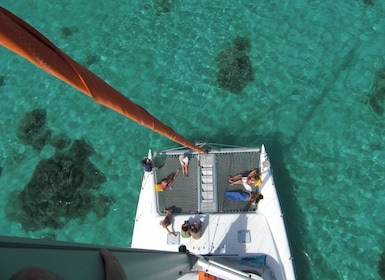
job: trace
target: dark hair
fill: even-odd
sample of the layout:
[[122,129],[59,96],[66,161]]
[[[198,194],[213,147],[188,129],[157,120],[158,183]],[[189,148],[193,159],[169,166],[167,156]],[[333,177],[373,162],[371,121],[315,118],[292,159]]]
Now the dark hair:
[[198,223],[194,222],[191,226],[190,228],[193,233],[198,233],[200,228],[200,225]]
[[258,194],[257,195],[255,199],[256,204],[258,202],[262,199],[263,199],[263,195],[260,193]]
[[189,225],[190,227],[189,221],[184,221],[184,225],[183,223],[181,227],[182,231],[188,231],[189,229]]

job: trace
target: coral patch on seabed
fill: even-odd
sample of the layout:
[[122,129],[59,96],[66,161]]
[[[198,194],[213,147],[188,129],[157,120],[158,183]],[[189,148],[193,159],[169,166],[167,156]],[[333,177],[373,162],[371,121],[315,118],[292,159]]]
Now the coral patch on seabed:
[[78,28],[74,27],[62,27],[61,30],[61,34],[62,38],[67,38],[71,36],[75,33],[78,32]]
[[378,272],[381,278],[381,279],[385,279],[385,251],[380,255],[380,259],[378,263]]
[[47,114],[45,110],[41,109],[36,109],[26,114],[21,120],[19,124],[17,132],[17,136],[23,143],[27,145],[31,145],[34,149],[40,152],[41,150],[46,144],[49,140],[51,135],[51,131],[46,126],[46,116]]
[[28,231],[32,231],[45,228],[61,228],[69,219],[80,218],[84,218],[89,211],[93,210],[99,218],[106,216],[113,199],[105,195],[95,195],[90,192],[91,189],[98,189],[106,179],[103,173],[96,168],[88,159],[92,149],[84,140],[76,140],[69,148],[62,152],[57,152],[53,157],[40,161],[35,170],[30,181],[21,192],[13,192],[6,206],[6,212],[9,219],[13,220],[20,221],[24,229]]
[[[70,138],[64,134],[60,134],[51,138],[49,142],[57,150],[51,158],[41,160],[36,167],[30,180],[22,191],[15,191],[11,193],[5,208],[8,219],[20,222],[24,230],[31,231],[47,228],[61,228],[71,219],[84,218],[90,211],[94,211],[99,218],[104,218],[108,213],[111,205],[115,200],[109,196],[101,194],[95,194],[95,190],[99,189],[106,180],[105,175],[93,165],[89,158],[95,151],[84,139],[76,140],[71,144]],[[20,123],[18,131],[19,138],[26,144],[32,145],[36,149],[40,151],[47,142],[51,133],[45,126],[47,113],[43,110],[35,110],[25,115]]]
[[148,4],[144,6],[147,8],[151,8],[150,7],[154,9],[157,16],[159,16],[166,13],[170,13],[172,9],[175,4],[175,0],[152,0],[152,4]]
[[58,150],[62,150],[66,148],[71,144],[71,140],[68,136],[63,133],[57,135],[55,135],[51,138],[49,143],[50,145]]
[[383,115],[384,111],[385,99],[385,69],[380,71],[376,74],[375,81],[375,83],[373,91],[373,93],[368,94],[368,102],[371,107],[375,113],[379,115]]
[[251,45],[248,39],[243,37],[238,37],[233,40],[232,46],[224,50],[217,56],[215,61],[218,69],[217,76],[217,81],[220,87],[224,89],[228,90],[234,93],[240,93],[245,86],[250,82],[254,80],[254,71],[252,66],[251,61],[247,54],[251,47]]

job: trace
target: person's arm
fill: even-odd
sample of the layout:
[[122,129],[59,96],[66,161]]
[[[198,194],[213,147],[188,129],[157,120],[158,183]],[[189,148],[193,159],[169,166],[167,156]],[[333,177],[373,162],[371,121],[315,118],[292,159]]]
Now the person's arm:
[[177,236],[177,234],[169,229],[168,227],[165,227],[168,232],[169,233],[175,236]]
[[178,174],[179,173],[179,169],[177,169],[174,173],[173,177],[172,175],[168,182],[168,186],[172,185],[171,184]]
[[253,178],[254,177],[256,173],[256,169],[253,169],[253,170],[249,172],[248,178]]
[[254,203],[256,199],[256,195],[253,193],[248,193],[248,202],[250,203]]

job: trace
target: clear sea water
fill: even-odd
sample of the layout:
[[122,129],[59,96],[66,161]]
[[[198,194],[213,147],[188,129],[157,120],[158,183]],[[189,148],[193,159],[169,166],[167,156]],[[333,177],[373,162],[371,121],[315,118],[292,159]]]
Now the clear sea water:
[[[385,116],[374,111],[367,95],[373,93],[377,73],[385,67],[385,1],[367,0],[285,0],[257,1],[247,0],[173,1],[169,12],[157,14],[155,0],[135,1],[99,1],[72,0],[52,1],[34,0],[26,1],[2,0],[2,5],[34,26],[63,50],[131,99],[188,139],[247,146],[266,144],[273,165],[277,187],[280,194],[299,279],[382,279],[378,273],[380,257],[385,249],[385,182],[384,177],[385,155]],[[140,161],[149,149],[162,149],[177,146],[169,140],[101,106],[7,50],[0,48],[0,75],[3,79],[0,88],[0,165],[2,169],[0,180],[0,234],[36,238],[53,237],[57,240],[124,246],[130,245],[141,177]],[[55,134],[64,133],[72,139],[84,138],[96,150],[90,160],[108,177],[99,192],[113,196],[116,200],[106,218],[100,219],[91,213],[84,219],[73,220],[60,230],[48,229],[25,233],[20,223],[7,220],[4,209],[11,190],[22,190],[29,181],[37,162],[53,155],[53,149],[47,146],[39,153],[29,146],[25,146],[16,136],[17,127],[24,114],[36,108],[47,110],[47,125]],[[255,70],[255,79],[237,94],[219,88],[216,79],[215,57],[238,36],[247,37],[251,43],[250,59]],[[385,107],[385,98],[379,98],[378,106]]]

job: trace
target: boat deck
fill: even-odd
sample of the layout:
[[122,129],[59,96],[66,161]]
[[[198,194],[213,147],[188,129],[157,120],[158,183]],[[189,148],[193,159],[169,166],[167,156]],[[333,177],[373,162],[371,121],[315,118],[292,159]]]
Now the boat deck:
[[[233,191],[246,192],[242,185],[229,185],[228,180],[228,175],[234,175],[243,171],[254,169],[260,166],[260,153],[259,149],[249,149],[242,152],[233,153],[229,151],[224,150],[212,152],[206,155],[199,154],[184,150],[178,152],[154,154],[154,163],[156,168],[155,177],[155,182],[158,183],[170,174],[181,167],[179,160],[179,154],[187,153],[189,158],[189,177],[184,177],[181,170],[173,182],[170,189],[157,192],[159,212],[162,213],[165,208],[173,207],[173,214],[180,214],[207,213],[229,213],[245,211],[255,211],[257,206],[243,201],[233,201],[226,198],[225,191]],[[255,192],[259,188],[254,188]]]
[[[253,265],[253,269],[262,275],[266,279],[295,279],[292,258],[286,234],[283,215],[276,191],[269,159],[263,146],[254,148],[223,148],[216,150],[212,150],[207,154],[199,154],[185,149],[164,151],[155,153],[149,152],[149,156],[153,159],[156,168],[151,172],[144,172],[135,220],[132,242],[132,248],[177,252],[183,247],[193,254],[209,256],[215,259],[219,257],[226,257],[245,258],[259,256],[266,256],[265,263],[260,267]],[[256,206],[244,201],[234,201],[227,199],[225,195],[226,191],[245,191],[243,185],[230,186],[228,180],[228,176],[236,174],[259,167],[262,173],[262,184],[257,188],[253,188],[254,192],[261,191],[263,198]],[[171,189],[163,190],[157,188],[161,180],[181,167],[179,160],[179,155],[187,153],[189,158],[189,176],[184,178],[181,170],[175,179]],[[201,236],[197,238],[181,236],[181,226],[185,221],[202,223]],[[164,208],[173,208],[172,222],[165,230],[160,224],[164,219]],[[268,275],[271,271],[273,276]]]

